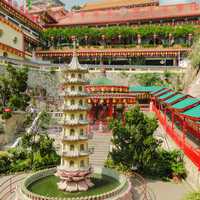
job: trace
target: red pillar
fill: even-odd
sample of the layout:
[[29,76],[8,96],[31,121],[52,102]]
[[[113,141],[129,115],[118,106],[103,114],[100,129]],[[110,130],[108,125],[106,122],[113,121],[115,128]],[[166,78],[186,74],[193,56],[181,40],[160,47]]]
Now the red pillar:
[[171,111],[172,113],[172,131],[174,128],[174,117],[175,119],[174,113],[175,112]]
[[112,104],[109,104],[109,108],[108,115],[110,117],[112,117],[113,113],[113,108]]
[[183,150],[185,146],[186,132],[187,134],[186,124],[185,117],[182,122],[182,135],[183,133],[182,138],[182,148]]
[[165,107],[164,112],[164,126],[167,127],[167,109]]

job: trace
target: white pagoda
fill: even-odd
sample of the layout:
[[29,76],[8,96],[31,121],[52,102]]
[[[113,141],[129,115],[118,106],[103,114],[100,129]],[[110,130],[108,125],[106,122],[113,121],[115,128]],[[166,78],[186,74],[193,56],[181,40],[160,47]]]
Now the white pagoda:
[[88,111],[87,100],[88,94],[84,90],[84,85],[88,83],[85,78],[85,74],[89,72],[87,69],[82,67],[79,62],[75,52],[75,50],[73,56],[71,63],[65,68],[61,69],[62,77],[62,83],[64,100],[63,109],[63,115],[62,124],[63,128],[61,146],[61,165],[57,167],[57,171],[56,176],[60,177],[60,181],[58,184],[59,189],[70,192],[81,191],[85,191],[94,185],[90,180],[90,176],[92,172],[89,162],[88,139],[87,129],[88,125],[87,116],[87,109]]

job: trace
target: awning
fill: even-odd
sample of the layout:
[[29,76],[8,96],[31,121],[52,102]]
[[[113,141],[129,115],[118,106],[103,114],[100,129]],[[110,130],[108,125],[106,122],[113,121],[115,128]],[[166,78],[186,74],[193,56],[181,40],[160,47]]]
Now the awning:
[[184,97],[186,97],[186,95],[182,94],[177,94],[172,97],[164,101],[166,103],[171,104],[176,101]]
[[184,115],[190,117],[199,119],[200,117],[200,105],[198,105],[194,107],[183,112],[181,113]]
[[167,93],[157,98],[161,100],[164,99],[168,98],[176,94],[176,92],[167,92]]
[[177,109],[183,109],[196,103],[200,101],[198,100],[200,99],[190,98],[191,97],[187,98],[173,105],[172,108]]

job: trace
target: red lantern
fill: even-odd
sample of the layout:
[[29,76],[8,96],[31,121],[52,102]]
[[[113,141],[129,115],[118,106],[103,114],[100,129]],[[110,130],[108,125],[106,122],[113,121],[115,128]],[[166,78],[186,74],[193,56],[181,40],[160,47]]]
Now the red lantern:
[[5,108],[4,111],[5,112],[10,113],[8,112],[12,112],[12,109],[10,108]]

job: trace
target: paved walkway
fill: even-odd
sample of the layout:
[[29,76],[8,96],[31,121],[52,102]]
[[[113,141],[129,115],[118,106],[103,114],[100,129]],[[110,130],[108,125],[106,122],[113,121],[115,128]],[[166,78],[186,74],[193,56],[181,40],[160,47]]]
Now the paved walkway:
[[191,187],[184,182],[180,183],[181,184],[176,184],[172,182],[166,182],[155,180],[147,180],[147,184],[148,190],[151,194],[151,197],[154,197],[150,200],[183,200],[183,199],[188,192],[192,191]]

